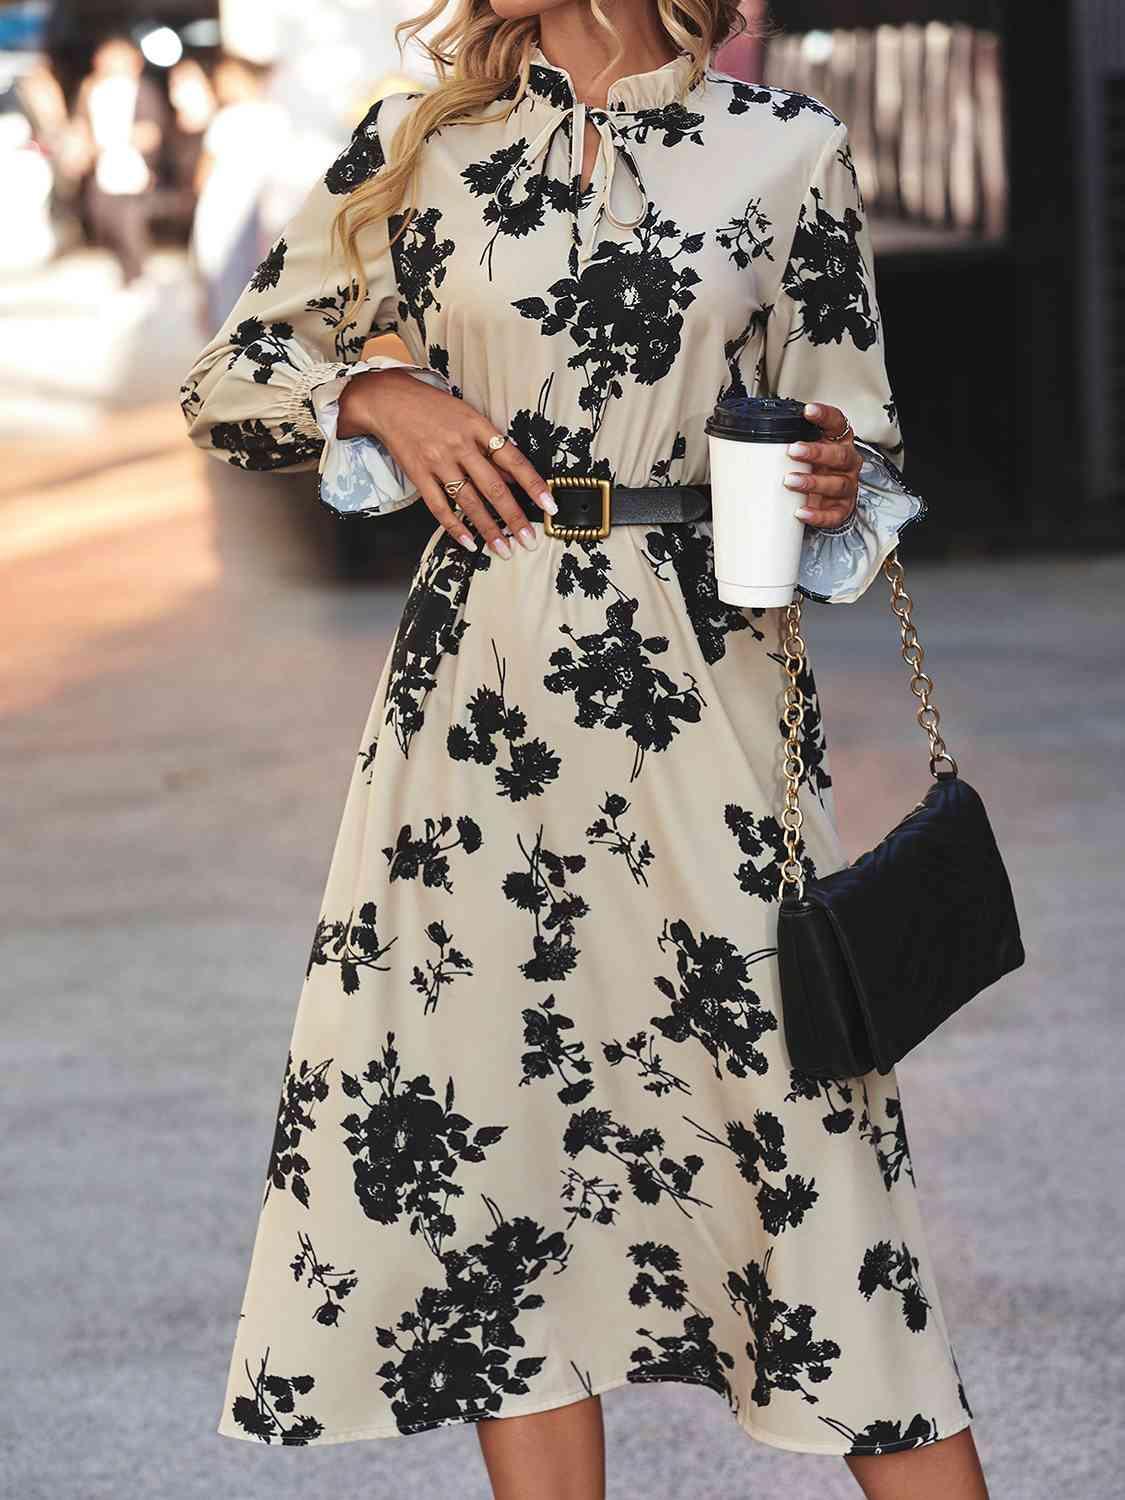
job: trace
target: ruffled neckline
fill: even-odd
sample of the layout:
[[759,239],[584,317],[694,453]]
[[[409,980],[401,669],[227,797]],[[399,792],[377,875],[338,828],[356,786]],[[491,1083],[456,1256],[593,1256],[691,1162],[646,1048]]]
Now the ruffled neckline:
[[[684,94],[694,61],[690,51],[682,50],[675,56],[656,68],[622,76],[607,87],[607,108],[616,111],[633,111],[660,107],[676,101]],[[567,70],[547,59],[538,43],[532,43],[530,62],[557,75],[560,85],[572,101],[577,98],[573,79]]]

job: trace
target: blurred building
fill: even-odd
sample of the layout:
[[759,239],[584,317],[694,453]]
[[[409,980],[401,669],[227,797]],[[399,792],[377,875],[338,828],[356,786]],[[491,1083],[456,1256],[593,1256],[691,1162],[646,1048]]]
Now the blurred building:
[[919,527],[912,549],[1120,543],[1123,533],[1120,398],[1125,367],[1125,279],[1121,274],[1125,219],[1125,23],[1120,0],[1071,0],[1034,10],[1018,0],[773,0],[772,11],[785,30],[766,46],[763,81],[811,91],[849,121],[860,181],[871,217],[890,366],[903,425],[908,480],[928,497],[940,525]]

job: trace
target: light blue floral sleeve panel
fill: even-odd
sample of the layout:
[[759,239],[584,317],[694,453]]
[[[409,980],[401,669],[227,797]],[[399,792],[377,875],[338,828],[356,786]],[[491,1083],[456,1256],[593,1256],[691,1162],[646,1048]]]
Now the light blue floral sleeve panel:
[[921,497],[906,487],[896,465],[872,445],[855,438],[855,445],[862,456],[857,503],[847,522],[837,528],[806,527],[797,586],[805,596],[819,602],[854,603],[873,582],[889,554],[897,547],[900,532],[911,522],[924,516],[928,508]]
[[375,356],[348,367],[312,389],[311,397],[317,423],[326,440],[320,459],[320,497],[323,503],[343,516],[383,516],[406,507],[419,498],[420,492],[388,450],[372,436],[340,438],[337,433],[340,394],[350,378],[363,372],[392,368],[407,369],[423,382],[448,390],[448,384],[438,371],[385,356]]

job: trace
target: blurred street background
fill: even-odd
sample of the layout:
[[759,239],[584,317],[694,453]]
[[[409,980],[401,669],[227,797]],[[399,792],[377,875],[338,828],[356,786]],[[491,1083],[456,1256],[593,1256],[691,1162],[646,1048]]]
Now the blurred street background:
[[[290,1027],[353,756],[417,554],[434,524],[421,503],[380,521],[339,521],[316,501],[316,475],[248,475],[189,446],[177,397],[184,374],[287,217],[380,94],[432,83],[423,55],[399,57],[392,25],[422,10],[418,0],[0,0],[0,592],[6,648],[0,686],[0,755],[4,760],[0,1188],[0,1339],[9,1373],[0,1414],[0,1496],[14,1500],[169,1500],[382,1494],[484,1500],[488,1492],[471,1429],[312,1450],[263,1450],[214,1435]],[[726,72],[815,94],[847,119],[876,244],[879,291],[911,482],[931,508],[902,551],[950,748],[986,801],[1015,886],[1029,961],[903,1062],[900,1072],[923,1211],[994,1500],[1114,1500],[1121,1492],[1125,1245],[1121,1192],[1121,764],[1125,694],[1117,647],[1125,625],[1125,23],[1117,0],[1065,0],[1045,11],[997,0],[775,0],[768,40],[739,39],[715,57]],[[926,784],[926,761],[882,579],[857,606],[806,610],[845,843],[853,855],[875,842]],[[668,1385],[606,1394],[613,1500],[841,1499],[859,1492],[841,1463],[753,1444],[711,1393]]]

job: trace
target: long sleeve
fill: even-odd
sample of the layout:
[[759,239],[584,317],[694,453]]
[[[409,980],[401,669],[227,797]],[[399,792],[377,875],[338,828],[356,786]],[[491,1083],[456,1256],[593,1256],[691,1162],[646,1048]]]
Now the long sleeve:
[[925,502],[905,486],[902,477],[904,450],[896,406],[887,375],[882,324],[876,294],[872,242],[844,123],[838,122],[821,148],[801,204],[791,247],[765,328],[764,374],[769,394],[837,405],[851,421],[863,460],[857,504],[850,519],[839,528],[806,527],[798,585],[802,594],[822,602],[847,603],[858,599],[871,584],[906,524],[926,514]]
[[379,120],[394,95],[378,101],[354,133],[351,143],[307,196],[241,294],[225,323],[199,356],[181,388],[181,404],[192,442],[237,467],[256,471],[320,469],[320,499],[340,513],[382,515],[416,501],[419,493],[386,449],[373,438],[337,439],[338,396],[349,379],[362,371],[395,367],[408,369],[430,385],[448,387],[439,371],[384,355],[360,362],[364,344],[373,334],[397,330],[402,313],[386,217],[363,232],[361,244],[370,285],[361,305],[356,303],[358,287],[330,229],[343,196],[386,165]]

